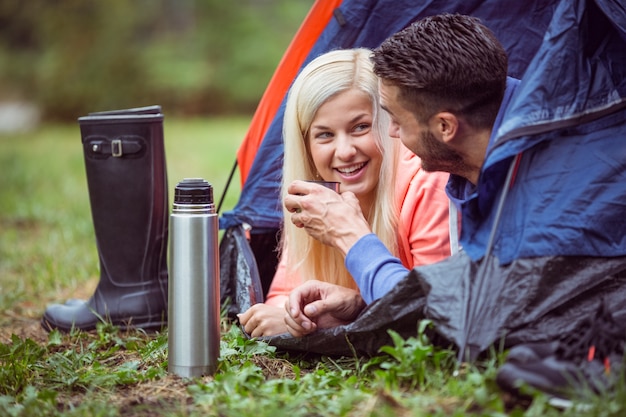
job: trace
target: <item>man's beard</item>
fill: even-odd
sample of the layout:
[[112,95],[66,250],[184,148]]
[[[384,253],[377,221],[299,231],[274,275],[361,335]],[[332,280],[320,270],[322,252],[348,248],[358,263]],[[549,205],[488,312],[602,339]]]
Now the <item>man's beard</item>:
[[422,168],[427,172],[442,171],[460,175],[465,171],[465,164],[462,155],[455,150],[450,148],[445,144],[437,140],[435,136],[429,131],[421,132],[421,140],[424,151],[424,155],[419,155],[422,162]]

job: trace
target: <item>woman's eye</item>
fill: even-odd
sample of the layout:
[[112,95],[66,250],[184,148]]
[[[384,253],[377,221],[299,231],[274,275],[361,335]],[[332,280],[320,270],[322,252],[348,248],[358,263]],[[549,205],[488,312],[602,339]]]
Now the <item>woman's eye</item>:
[[359,123],[361,124],[356,125],[354,129],[354,131],[361,132],[367,130],[371,127],[371,125],[367,123]]
[[325,139],[333,137],[331,136],[333,135],[329,132],[320,132],[315,135],[315,138],[321,139]]

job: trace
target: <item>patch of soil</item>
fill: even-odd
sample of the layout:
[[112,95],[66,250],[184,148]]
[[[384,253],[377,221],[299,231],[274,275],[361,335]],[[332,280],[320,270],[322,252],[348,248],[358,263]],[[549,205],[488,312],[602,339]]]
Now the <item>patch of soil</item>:
[[40,344],[45,344],[48,340],[48,333],[41,327],[40,320],[34,318],[15,316],[13,312],[10,311],[3,314],[2,323],[0,327],[0,343],[7,344],[11,343],[12,335],[15,335],[22,339],[31,339]]
[[98,282],[97,278],[93,278],[74,289],[65,289],[54,295],[54,300],[47,298],[43,300],[39,300],[39,303],[31,300],[24,300],[16,303],[9,309],[0,312],[0,343],[6,343],[10,342],[12,333],[23,339],[29,338],[38,343],[45,343],[48,339],[48,333],[42,328],[40,323],[47,303],[59,302],[73,298],[87,300],[94,292]]
[[266,379],[295,379],[296,376],[293,370],[293,364],[287,360],[278,358],[273,358],[263,355],[255,355],[252,360],[254,364],[261,368]]
[[60,409],[68,410],[79,405],[88,395],[92,401],[95,396],[101,397],[103,402],[106,402],[118,410],[120,415],[130,415],[144,417],[168,415],[167,413],[185,412],[191,410],[193,403],[192,399],[187,390],[188,381],[174,375],[168,375],[161,379],[146,381],[139,384],[124,386],[113,391],[90,393],[61,393],[57,399]]

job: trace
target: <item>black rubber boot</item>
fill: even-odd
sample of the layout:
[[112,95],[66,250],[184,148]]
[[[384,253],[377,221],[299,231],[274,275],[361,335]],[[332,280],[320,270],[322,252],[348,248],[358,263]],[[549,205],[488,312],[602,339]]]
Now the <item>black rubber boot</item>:
[[42,319],[42,325],[46,330],[57,329],[68,332],[72,329],[93,330],[99,321],[105,321],[126,329],[130,327],[156,331],[167,325],[168,272],[167,267],[168,218],[168,189],[163,136],[163,116],[158,105],[134,109],[96,113],[79,118],[92,216],[100,262],[100,280],[92,297],[86,302],[69,301],[64,304],[49,305]]

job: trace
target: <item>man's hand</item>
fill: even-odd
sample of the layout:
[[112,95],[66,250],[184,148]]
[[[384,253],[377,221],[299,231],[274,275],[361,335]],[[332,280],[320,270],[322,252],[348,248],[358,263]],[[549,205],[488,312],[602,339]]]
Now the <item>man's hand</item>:
[[245,312],[238,315],[239,320],[245,331],[252,337],[270,336],[288,332],[285,322],[285,312],[283,308],[260,303],[252,306]]
[[283,202],[288,211],[292,213],[291,220],[297,227],[304,228],[310,236],[325,244],[339,249],[345,256],[349,250],[361,237],[372,232],[370,226],[362,213],[358,198],[351,192],[346,192],[339,194],[321,185],[297,180],[291,183],[288,188],[288,193]]
[[290,334],[296,337],[300,337],[311,333],[318,329],[334,327],[352,322],[366,306],[358,291],[336,285],[314,280],[310,280],[299,286],[291,292],[288,300],[285,305],[287,312],[284,321]]

